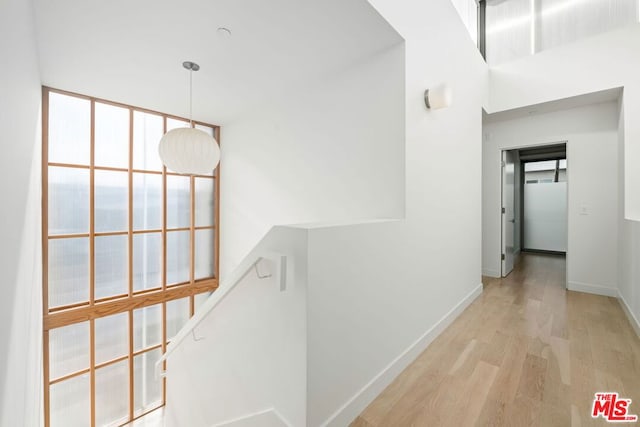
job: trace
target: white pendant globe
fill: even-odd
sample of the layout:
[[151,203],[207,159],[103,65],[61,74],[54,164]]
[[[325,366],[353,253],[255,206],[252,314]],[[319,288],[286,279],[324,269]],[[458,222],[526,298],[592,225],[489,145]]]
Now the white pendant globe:
[[160,157],[163,163],[169,170],[180,174],[195,175],[203,175],[212,173],[218,164],[220,159],[220,151],[219,146],[216,140],[204,131],[193,128],[176,128],[168,132],[161,138],[158,149]]

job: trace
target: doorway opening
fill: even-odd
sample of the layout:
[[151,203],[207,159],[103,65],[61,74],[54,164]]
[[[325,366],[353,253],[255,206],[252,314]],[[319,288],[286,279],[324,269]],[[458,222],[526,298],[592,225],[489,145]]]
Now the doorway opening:
[[501,274],[503,278],[511,273],[521,252],[533,252],[566,256],[568,236],[567,195],[567,165],[566,142],[502,151],[502,233]]

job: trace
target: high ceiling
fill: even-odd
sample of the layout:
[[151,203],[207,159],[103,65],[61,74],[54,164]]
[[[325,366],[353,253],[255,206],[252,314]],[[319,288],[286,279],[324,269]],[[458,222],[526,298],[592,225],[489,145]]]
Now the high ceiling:
[[[247,109],[257,108],[285,91],[295,90],[349,64],[402,41],[400,37],[365,0],[107,0],[33,0],[42,80],[46,85],[183,116],[188,115],[188,72],[180,66],[185,59],[198,62],[202,69],[194,75],[194,119],[221,124],[233,119]],[[230,28],[232,36],[226,39],[218,34],[218,27]]]

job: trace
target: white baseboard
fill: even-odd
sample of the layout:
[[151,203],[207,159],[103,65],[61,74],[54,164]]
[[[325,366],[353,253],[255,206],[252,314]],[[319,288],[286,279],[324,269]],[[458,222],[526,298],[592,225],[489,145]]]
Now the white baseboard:
[[618,291],[617,297],[618,301],[626,315],[629,321],[636,333],[639,338],[640,336],[640,321],[635,316],[633,312],[629,306],[627,302],[620,292]]
[[290,423],[284,419],[280,413],[273,408],[250,414],[220,423],[215,424],[213,427],[292,427]]
[[484,269],[483,267],[482,274],[484,276],[495,278],[499,278],[501,277],[501,273],[502,272],[491,269]]
[[612,297],[617,297],[618,295],[617,289],[600,285],[577,282],[573,281],[568,281],[568,290],[588,293]]
[[412,362],[427,348],[432,341],[446,329],[483,291],[483,285],[479,284],[461,301],[435,324],[378,374],[321,425],[325,427],[343,427],[348,425]]

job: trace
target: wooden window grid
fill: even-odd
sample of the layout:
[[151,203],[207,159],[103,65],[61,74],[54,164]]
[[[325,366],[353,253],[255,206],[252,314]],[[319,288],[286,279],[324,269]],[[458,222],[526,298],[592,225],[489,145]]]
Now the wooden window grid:
[[[183,118],[132,106],[51,88],[43,86],[42,97],[42,234],[43,262],[43,313],[44,413],[45,427],[51,426],[50,410],[51,386],[76,377],[88,375],[90,379],[90,426],[96,426],[96,370],[125,361],[128,363],[128,416],[119,425],[128,423],[164,406],[166,398],[166,380],[162,379],[162,399],[158,406],[138,414],[134,413],[134,357],[157,350],[165,352],[168,341],[167,332],[167,302],[189,297],[189,317],[194,315],[196,295],[213,291],[218,287],[219,255],[219,210],[220,166],[210,175],[189,176],[189,227],[167,228],[167,177],[182,175],[166,171],[164,165],[161,170],[134,169],[134,112],[151,114],[162,118],[163,132],[167,132],[167,121],[171,119],[189,122]],[[51,93],[89,100],[91,111],[89,164],[63,163],[49,162],[49,97]],[[89,233],[49,234],[49,207],[48,180],[50,167],[87,170],[89,174]],[[87,301],[53,307],[49,307],[49,266],[48,249],[50,240],[87,238],[89,243],[89,297]],[[101,166],[95,165],[95,131],[96,103],[104,104],[127,109],[129,113],[129,152],[127,168]],[[127,230],[108,232],[95,232],[95,171],[110,171],[127,173],[128,183]],[[95,238],[104,236],[127,236],[127,254],[128,292],[97,299],[95,292]],[[78,323],[89,322],[89,367],[54,378],[50,378],[50,331]],[[133,221],[134,209],[134,174],[145,174],[161,176],[162,182],[161,205],[161,228],[147,229],[134,229]],[[159,287],[134,291],[134,236],[149,233],[160,234],[162,242],[161,255],[161,282]],[[128,353],[110,360],[96,363],[95,320],[120,313],[128,313]],[[134,350],[134,310],[159,304],[162,314],[162,343]],[[167,235],[180,232],[189,232],[189,280],[181,283],[167,283],[167,259],[172,255],[167,253]],[[195,247],[196,233],[200,230],[212,230],[214,243],[213,253],[214,276],[196,280],[195,273]],[[213,180],[214,193],[213,202],[213,224],[209,226],[196,226],[196,179]],[[220,142],[220,127],[193,120],[193,126],[199,125],[213,129],[214,137]]]

